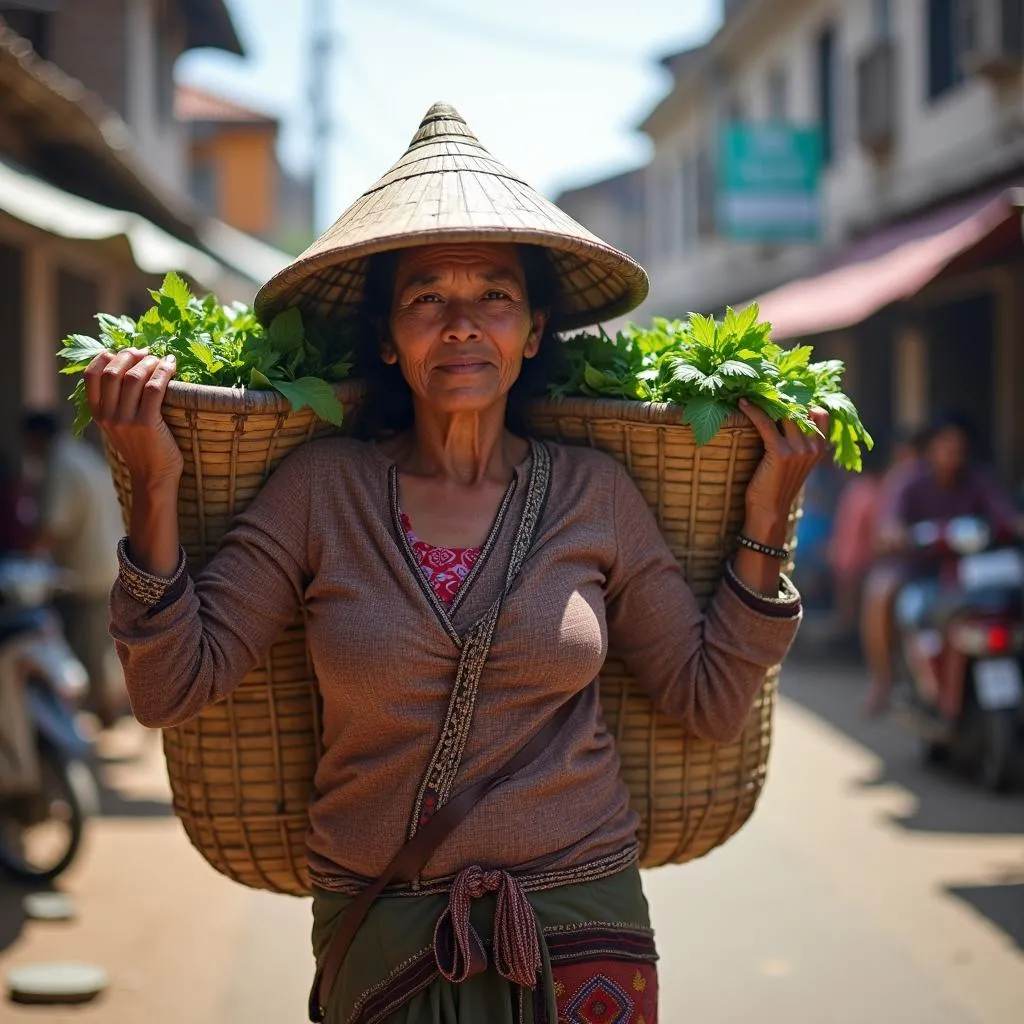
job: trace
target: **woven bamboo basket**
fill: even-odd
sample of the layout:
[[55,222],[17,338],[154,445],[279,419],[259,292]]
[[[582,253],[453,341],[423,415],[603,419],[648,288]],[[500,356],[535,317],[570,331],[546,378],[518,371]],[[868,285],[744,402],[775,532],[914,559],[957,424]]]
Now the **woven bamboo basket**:
[[[309,894],[305,839],[314,771],[322,753],[319,696],[300,620],[275,643],[264,665],[253,671],[227,699],[204,710],[194,721],[164,731],[164,748],[176,813],[193,845],[217,871],[247,886],[295,895]],[[535,405],[530,424],[540,437],[599,448],[619,458],[642,490],[699,601],[704,604],[716,588],[732,539],[742,522],[744,490],[761,456],[760,437],[744,417],[731,417],[710,445],[698,449],[677,407],[589,399],[571,399]],[[680,728],[659,715],[612,652],[601,675],[602,708],[619,747],[624,777],[641,818],[642,863],[646,867],[683,862],[705,854],[735,833],[751,815],[765,779],[778,670],[769,673],[738,743],[720,746],[685,736]],[[163,412],[186,461],[179,499],[179,525],[191,572],[198,571],[215,552],[224,533],[284,457],[298,445],[334,430],[307,410],[296,414],[275,394],[171,383]],[[123,464],[109,449],[107,454],[127,525],[132,488]],[[355,382],[337,387],[348,412],[358,402],[362,388]]]
[[[705,605],[715,591],[743,520],[745,489],[764,452],[760,437],[746,416],[732,415],[708,446],[697,447],[691,429],[680,424],[681,408],[668,405],[579,398],[539,403],[531,410],[530,427],[540,436],[568,444],[582,444],[605,451],[623,463],[645,497],[701,606]],[[779,672],[776,666],[767,675],[739,741],[725,746],[690,737],[656,710],[612,650],[601,674],[601,699],[605,717],[616,741],[632,802],[641,817],[641,865],[648,868],[697,859],[726,841],[749,819],[765,782]],[[790,516],[789,541],[792,545],[798,510]]]
[[[287,629],[273,646],[264,665],[253,671],[226,700],[208,707],[193,722],[163,731],[163,740],[175,811],[193,845],[217,871],[247,886],[300,895],[309,891],[305,844],[308,809],[314,771],[322,752],[319,696],[301,620]],[[185,461],[178,510],[181,538],[192,573],[201,568],[216,550],[233,517],[244,509],[283,458],[302,443],[335,430],[306,409],[296,414],[278,393],[189,385],[171,381],[162,411],[182,453]],[[109,448],[106,453],[127,525],[131,505],[131,486],[124,465]],[[352,382],[335,386],[348,413],[361,395],[361,385]]]

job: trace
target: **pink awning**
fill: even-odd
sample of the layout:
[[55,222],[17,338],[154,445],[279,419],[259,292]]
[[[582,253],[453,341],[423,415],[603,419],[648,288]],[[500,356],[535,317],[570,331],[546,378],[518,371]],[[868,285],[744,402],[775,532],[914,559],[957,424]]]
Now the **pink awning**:
[[773,323],[773,336],[779,340],[808,336],[857,324],[892,303],[910,298],[936,277],[956,258],[988,237],[1013,217],[1019,220],[1024,199],[1023,189],[1001,189],[932,212],[915,220],[884,229],[846,248],[832,267],[814,276],[792,281],[757,298],[762,318]]

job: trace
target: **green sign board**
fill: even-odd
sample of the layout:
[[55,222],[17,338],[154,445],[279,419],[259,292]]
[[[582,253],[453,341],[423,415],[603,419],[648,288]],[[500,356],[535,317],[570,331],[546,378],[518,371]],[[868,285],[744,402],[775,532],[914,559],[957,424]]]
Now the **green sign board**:
[[819,130],[780,123],[753,124],[736,122],[724,125],[721,134],[717,203],[718,229],[723,236],[737,241],[764,242],[816,241],[819,237],[820,225],[819,183],[821,168],[821,143]]

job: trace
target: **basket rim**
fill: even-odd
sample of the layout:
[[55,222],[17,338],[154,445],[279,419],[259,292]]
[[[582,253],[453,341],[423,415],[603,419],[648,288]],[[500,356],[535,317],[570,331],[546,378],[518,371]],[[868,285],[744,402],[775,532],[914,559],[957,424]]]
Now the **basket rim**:
[[[685,407],[677,404],[649,402],[634,400],[580,396],[540,399],[530,404],[529,411],[534,414],[580,416],[589,419],[603,419],[691,428],[680,421]],[[756,428],[748,417],[737,410],[729,413],[720,429],[748,429],[756,433]]]
[[[198,412],[217,412],[265,414],[287,413],[291,411],[291,402],[277,390],[260,390],[189,383],[171,379],[165,397],[165,405]],[[334,383],[330,386],[341,401],[359,399],[365,390],[365,384],[359,377]]]

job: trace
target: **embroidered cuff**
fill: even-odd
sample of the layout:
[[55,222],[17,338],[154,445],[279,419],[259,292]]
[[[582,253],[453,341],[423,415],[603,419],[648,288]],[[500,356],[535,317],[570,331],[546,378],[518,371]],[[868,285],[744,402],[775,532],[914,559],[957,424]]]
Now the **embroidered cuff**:
[[794,618],[800,614],[802,605],[799,593],[786,575],[780,574],[779,594],[773,597],[759,593],[738,578],[730,561],[726,567],[725,581],[732,591],[751,609],[761,614],[777,618]]
[[128,553],[128,538],[124,536],[119,543],[117,551],[119,564],[118,583],[128,596],[151,609],[166,607],[184,592],[187,577],[185,551],[180,550],[178,567],[172,577],[159,577],[143,571],[132,562]]

